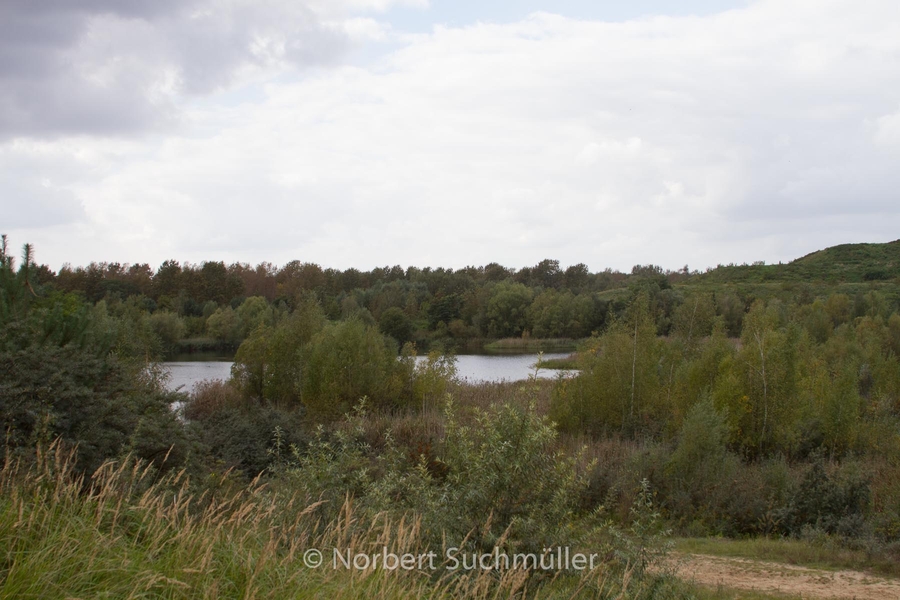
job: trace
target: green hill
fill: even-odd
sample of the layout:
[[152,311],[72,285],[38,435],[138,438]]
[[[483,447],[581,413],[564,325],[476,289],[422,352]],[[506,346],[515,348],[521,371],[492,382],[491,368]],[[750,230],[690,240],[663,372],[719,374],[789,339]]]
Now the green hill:
[[886,243],[843,244],[814,252],[785,264],[721,265],[714,269],[693,278],[696,283],[728,283],[807,282],[854,283],[885,281],[900,278],[900,239]]

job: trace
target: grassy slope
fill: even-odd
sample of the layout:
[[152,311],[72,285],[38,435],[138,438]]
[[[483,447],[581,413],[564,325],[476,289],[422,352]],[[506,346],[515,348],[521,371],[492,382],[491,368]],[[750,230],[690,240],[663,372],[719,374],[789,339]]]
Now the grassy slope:
[[860,283],[889,281],[900,277],[900,239],[889,243],[871,244],[843,244],[812,253],[786,264],[770,265],[734,265],[720,266],[709,272],[698,275],[691,279],[690,283],[736,283],[797,282]]

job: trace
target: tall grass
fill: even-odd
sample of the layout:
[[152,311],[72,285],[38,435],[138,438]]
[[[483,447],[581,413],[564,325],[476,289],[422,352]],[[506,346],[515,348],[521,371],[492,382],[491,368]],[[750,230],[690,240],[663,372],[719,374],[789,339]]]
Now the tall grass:
[[[425,552],[416,515],[392,520],[383,515],[365,519],[358,516],[350,499],[345,501],[338,518],[324,524],[317,515],[318,502],[277,492],[258,479],[247,485],[231,484],[227,478],[207,483],[200,492],[182,472],[160,476],[150,467],[130,459],[106,463],[88,478],[74,471],[74,453],[56,442],[29,464],[7,458],[0,473],[0,598],[380,598],[651,597],[682,597],[683,589],[658,577],[639,579],[629,565],[617,570],[610,565],[579,576],[561,574],[545,580],[518,569],[504,572],[474,571],[461,577],[441,571],[334,570],[331,565],[331,548],[370,553],[386,548],[396,554]],[[304,566],[304,551],[314,548],[324,551],[325,563],[316,569]]]

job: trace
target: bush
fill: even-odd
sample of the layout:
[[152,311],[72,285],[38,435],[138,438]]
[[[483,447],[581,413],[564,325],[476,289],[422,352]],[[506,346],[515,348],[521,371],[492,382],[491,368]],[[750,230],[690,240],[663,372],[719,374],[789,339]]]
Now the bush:
[[613,554],[626,568],[631,567],[638,580],[643,578],[648,568],[662,562],[671,547],[671,543],[666,541],[671,532],[663,528],[662,516],[654,501],[654,494],[648,479],[642,479],[634,502],[630,510],[631,522],[626,530],[616,527],[610,527],[614,539]]
[[[416,406],[421,406],[424,412],[427,406],[434,406],[436,402],[443,398],[457,373],[455,356],[442,353],[432,350],[425,359],[417,362],[414,369],[412,387]],[[406,352],[410,351],[405,348]]]
[[498,543],[516,551],[539,552],[544,547],[568,544],[589,534],[591,527],[572,527],[585,482],[576,472],[574,459],[554,450],[556,433],[550,422],[536,414],[533,404],[526,407],[504,404],[476,413],[473,427],[460,424],[451,404],[447,409],[445,434],[435,451],[436,457],[412,456],[398,448],[390,434],[384,435],[385,447],[376,452],[365,441],[365,409],[359,409],[331,436],[321,429],[305,454],[297,450],[281,471],[311,500],[324,500],[325,518],[334,517],[347,496],[355,498],[356,505],[373,514],[384,512],[421,517],[422,534],[435,549],[446,543],[461,546],[465,542],[474,549],[490,552]]
[[182,413],[185,418],[192,421],[202,421],[211,417],[218,411],[240,406],[243,402],[241,394],[231,382],[224,382],[220,380],[204,380],[195,384],[187,402],[182,406]]
[[318,303],[305,299],[289,317],[276,326],[261,326],[255,329],[237,350],[231,376],[237,388],[247,397],[284,405],[300,405],[305,367],[302,353],[305,346],[325,325],[325,317]]
[[402,346],[411,340],[414,330],[414,326],[406,313],[398,307],[391,307],[384,311],[379,318],[379,328],[384,334],[392,337],[396,342]]
[[580,353],[578,364],[580,371],[576,377],[561,379],[555,389],[551,406],[551,417],[565,430],[598,434],[617,431],[630,435],[635,435],[649,432],[661,422],[663,407],[660,403],[660,382],[659,370],[662,346],[657,338],[655,325],[650,317],[647,295],[641,294],[629,307],[626,316],[612,325],[602,336],[590,339]]
[[783,513],[782,526],[785,532],[794,535],[800,535],[804,528],[813,527],[830,534],[839,534],[846,537],[858,537],[864,533],[864,517],[870,501],[869,483],[863,475],[851,465],[829,474],[821,460],[817,461],[809,468]]
[[[441,530],[455,533],[458,539],[474,530],[473,544],[489,551],[505,534],[509,536],[510,546],[536,551],[552,545],[563,545],[576,535],[564,525],[573,521],[579,497],[587,484],[576,472],[575,459],[553,449],[557,433],[548,419],[537,415],[533,402],[523,407],[507,403],[476,413],[474,427],[459,424],[451,406],[448,410],[442,460],[447,464],[449,474],[445,483],[445,499],[437,515]],[[478,529],[486,515],[490,515],[491,526]]]
[[176,314],[168,311],[157,311],[149,317],[150,323],[155,333],[159,339],[165,352],[170,354],[176,349],[178,341],[184,337],[186,330],[186,326],[184,320]]
[[273,458],[270,451],[279,443],[302,446],[306,440],[302,410],[298,406],[292,410],[244,399],[231,384],[218,381],[205,381],[198,384],[183,408],[183,414],[201,442],[205,453],[218,469],[237,469],[251,479],[271,466]]
[[[187,456],[187,438],[169,407],[182,396],[164,391],[159,381],[149,377],[136,365],[104,351],[98,344],[79,346],[70,343],[64,346],[42,343],[17,325],[9,325],[0,332],[0,349],[0,425],[7,433],[8,444],[22,453],[29,453],[37,444],[47,444],[58,437],[68,444],[79,447],[77,467],[84,472],[91,472],[104,460],[131,451],[159,466],[171,447],[176,445],[177,451],[169,456],[168,467]],[[9,338],[17,333],[24,335],[14,342]]]
[[396,349],[376,328],[356,319],[327,324],[302,351],[302,362],[305,368],[302,378],[303,403],[316,415],[334,418],[346,413],[361,397],[367,397],[376,408],[389,408],[403,406],[409,399],[400,397],[409,380],[409,365],[397,359]]
[[732,489],[730,483],[739,467],[739,459],[728,451],[726,445],[728,433],[725,419],[715,408],[711,400],[706,398],[692,407],[683,423],[678,442],[666,465],[666,474],[669,481],[669,507],[677,514],[689,517],[696,517],[711,524],[718,503],[726,497]]

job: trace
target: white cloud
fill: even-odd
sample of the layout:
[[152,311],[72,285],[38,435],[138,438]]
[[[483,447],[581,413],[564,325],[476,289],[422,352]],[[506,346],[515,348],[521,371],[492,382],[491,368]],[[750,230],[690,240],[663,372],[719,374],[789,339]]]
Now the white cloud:
[[[86,138],[53,146],[69,163],[34,168],[36,177],[47,177],[75,196],[85,212],[67,231],[76,241],[66,248],[34,229],[22,230],[52,264],[100,259],[160,262],[164,259],[312,260],[335,267],[407,264],[458,266],[496,261],[518,267],[552,256],[567,264],[586,261],[593,269],[656,262],[672,268],[761,259],[776,263],[837,242],[891,240],[900,222],[896,165],[900,74],[895,67],[900,56],[900,6],[893,2],[766,1],[741,9],[703,18],[651,18],[621,23],[584,22],[538,13],[520,23],[434,29],[369,67],[337,66],[244,86],[245,101],[181,103],[179,130],[133,144]],[[340,13],[347,29],[368,40],[393,35],[377,20]],[[273,31],[267,40],[257,40],[260,54],[279,56],[283,32]],[[107,67],[114,82],[128,63],[112,61]],[[27,156],[8,144],[4,151],[27,162]],[[363,8],[377,12],[385,8],[374,0]]]
[[879,146],[886,148],[900,149],[900,109],[892,114],[885,115],[877,118],[873,137],[873,141]]
[[168,127],[177,129],[180,104],[192,96],[204,95],[247,83],[252,77],[274,77],[285,70],[337,64],[349,50],[365,42],[386,39],[389,28],[373,18],[360,16],[360,11],[379,13],[396,4],[410,4],[409,0],[158,0],[151,2],[122,2],[110,0],[67,0],[63,2],[25,2],[0,4],[0,139],[23,135],[49,138],[74,134],[125,135]]

